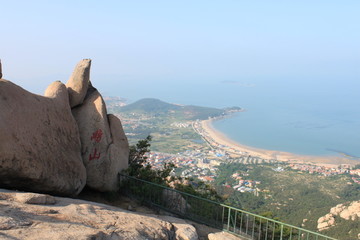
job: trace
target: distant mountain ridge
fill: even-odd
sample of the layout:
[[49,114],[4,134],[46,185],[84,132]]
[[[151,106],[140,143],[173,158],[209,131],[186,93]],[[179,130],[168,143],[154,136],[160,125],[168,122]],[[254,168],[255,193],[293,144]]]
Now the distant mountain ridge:
[[148,114],[156,115],[171,114],[178,118],[181,118],[185,120],[195,120],[197,119],[202,120],[207,119],[210,117],[218,117],[223,116],[232,111],[240,111],[242,108],[236,107],[222,109],[206,107],[195,106],[191,105],[180,105],[168,103],[154,98],[144,98],[128,105],[119,108],[119,111],[124,112],[132,112]]

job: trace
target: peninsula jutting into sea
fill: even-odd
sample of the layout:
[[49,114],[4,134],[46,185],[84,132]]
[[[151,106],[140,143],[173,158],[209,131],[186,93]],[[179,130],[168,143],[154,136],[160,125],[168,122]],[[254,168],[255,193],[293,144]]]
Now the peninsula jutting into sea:
[[[192,145],[200,140],[193,142],[188,140],[199,138],[199,135],[205,144],[216,150],[233,157],[251,156],[268,161],[279,161],[293,163],[310,163],[330,167],[336,167],[341,164],[347,164],[354,165],[359,163],[357,158],[343,154],[315,155],[296,154],[290,152],[259,148],[240,143],[232,139],[214,127],[215,122],[227,120],[231,120],[235,116],[243,116],[249,113],[240,107],[225,108],[221,109],[171,104],[155,99],[144,99],[126,106],[124,98],[120,102],[113,98],[107,98],[111,110],[119,111],[119,117],[124,119],[125,127],[128,131],[130,138],[138,139],[143,138],[148,134],[154,135],[155,142],[154,147],[158,150],[164,150],[168,152],[177,152],[186,148],[191,149]],[[193,133],[184,131],[191,126],[195,133],[199,134],[197,138]],[[164,123],[169,121],[169,126]],[[166,145],[165,149],[160,146]],[[115,110],[119,107],[120,110]],[[171,134],[175,132],[178,134]]]

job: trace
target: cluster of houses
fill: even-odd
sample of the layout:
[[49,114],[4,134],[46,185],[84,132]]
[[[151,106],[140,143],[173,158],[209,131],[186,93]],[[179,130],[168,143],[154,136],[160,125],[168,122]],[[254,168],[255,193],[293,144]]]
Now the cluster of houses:
[[289,164],[289,167],[294,170],[297,170],[302,172],[306,172],[312,174],[318,174],[326,176],[329,176],[341,174],[348,174],[352,175],[352,180],[356,183],[360,184],[360,169],[351,169],[351,166],[347,165],[340,165],[340,166],[336,168],[334,167],[330,167],[320,166],[309,164]]
[[175,122],[169,125],[175,127],[180,128],[186,128],[191,126],[191,122]]
[[172,163],[178,168],[185,169],[181,173],[180,177],[194,177],[207,182],[213,182],[216,174],[216,167],[215,169],[216,164],[211,160],[207,159],[201,152],[195,151],[187,151],[183,153],[173,154],[155,152],[151,152],[146,156],[148,157],[147,162],[155,169],[161,169],[164,165],[164,163]]
[[231,177],[235,179],[237,184],[231,187],[234,189],[240,192],[250,192],[255,194],[256,195],[261,191],[258,187],[261,183],[261,181],[253,180],[249,180],[243,179],[243,177],[249,175],[246,173],[242,173],[236,172],[238,173],[234,173]]

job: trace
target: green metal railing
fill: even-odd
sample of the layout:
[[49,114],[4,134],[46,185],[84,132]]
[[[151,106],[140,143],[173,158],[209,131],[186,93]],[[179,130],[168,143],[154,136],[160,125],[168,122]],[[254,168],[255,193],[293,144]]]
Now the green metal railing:
[[220,229],[237,235],[245,239],[260,240],[336,240],[335,238],[329,237],[322,234],[304,229],[255,214],[223,204],[206,199],[183,192],[161,185],[135,178],[127,175],[120,174],[121,191],[127,195],[135,198],[148,205],[162,209],[188,219]]

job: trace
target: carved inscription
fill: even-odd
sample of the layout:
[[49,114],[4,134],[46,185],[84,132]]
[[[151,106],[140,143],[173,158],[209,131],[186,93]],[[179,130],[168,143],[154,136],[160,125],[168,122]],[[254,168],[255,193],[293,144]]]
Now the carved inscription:
[[91,140],[96,140],[94,141],[99,143],[101,140],[103,133],[101,129],[99,129],[93,133],[91,137]]
[[90,154],[89,157],[89,161],[96,159],[99,159],[100,157],[100,152],[98,153],[96,148],[95,147],[93,154]]
[[[98,143],[101,141],[103,133],[101,129],[99,129],[95,131],[92,135],[90,140],[95,142]],[[94,148],[93,152],[91,153],[90,153],[89,157],[89,161],[94,160],[96,160],[100,158],[101,153],[99,152],[98,152],[97,148]]]

